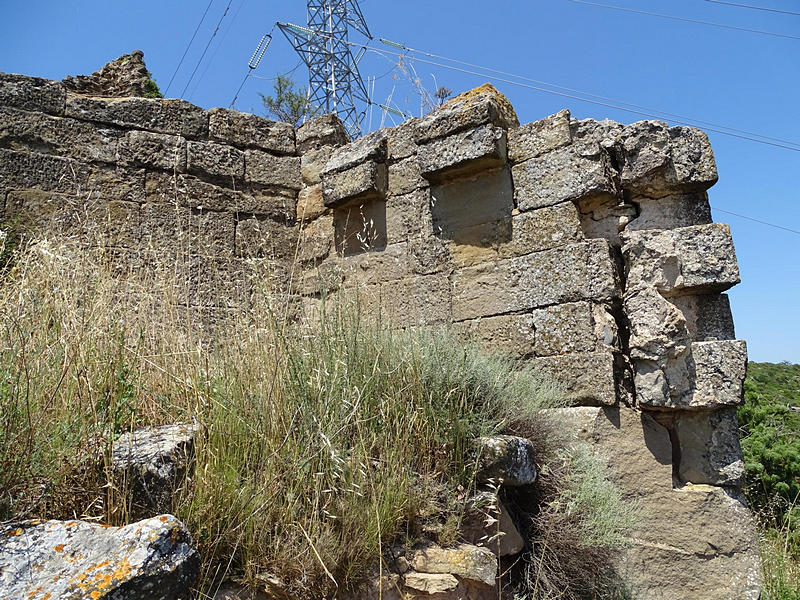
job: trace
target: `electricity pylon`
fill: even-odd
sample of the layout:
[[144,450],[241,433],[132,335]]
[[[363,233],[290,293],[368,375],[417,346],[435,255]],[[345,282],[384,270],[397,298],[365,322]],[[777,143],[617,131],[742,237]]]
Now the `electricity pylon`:
[[[367,48],[359,45],[357,51],[353,51],[354,46],[349,43],[349,30],[353,29],[370,39],[372,38],[357,0],[307,0],[307,28],[289,23],[276,23],[309,69],[308,101],[312,106],[324,112],[334,112],[338,114],[354,138],[361,134],[361,124],[370,98],[357,66]],[[360,111],[356,106],[356,100],[364,104]]]

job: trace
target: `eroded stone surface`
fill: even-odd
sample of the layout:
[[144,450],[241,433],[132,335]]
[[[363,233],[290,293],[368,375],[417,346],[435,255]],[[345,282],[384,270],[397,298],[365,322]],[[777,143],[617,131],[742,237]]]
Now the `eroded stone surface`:
[[498,564],[496,556],[488,549],[479,547],[469,544],[459,544],[451,548],[443,548],[433,544],[429,544],[415,549],[409,562],[412,568],[419,573],[440,574],[447,574],[454,575],[462,579],[467,579],[494,587]]
[[6,598],[82,600],[89,598],[112,598],[123,600],[189,600],[191,587],[199,573],[200,559],[193,547],[191,537],[185,526],[172,515],[164,515],[121,527],[108,527],[83,521],[63,521],[29,522],[0,528],[0,587]]
[[518,486],[529,485],[535,482],[537,475],[535,456],[535,448],[530,440],[516,436],[500,435],[480,439],[478,453],[478,472],[476,476],[479,482],[493,481],[497,485],[502,485],[514,487]]

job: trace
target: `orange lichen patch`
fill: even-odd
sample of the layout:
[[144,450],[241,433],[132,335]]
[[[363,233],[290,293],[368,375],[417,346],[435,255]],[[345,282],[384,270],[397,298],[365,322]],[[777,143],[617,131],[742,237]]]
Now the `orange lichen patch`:
[[100,598],[102,596],[102,592],[95,590],[90,593],[90,598],[92,598],[92,600],[96,600]]
[[60,553],[64,551],[65,545],[63,544],[59,544],[53,547],[54,552],[55,551]]
[[160,519],[162,522],[166,522],[168,520],[168,516],[164,515],[163,514],[160,518]]
[[15,528],[17,529],[10,530],[5,532],[5,535],[10,537],[13,536],[18,536],[22,534],[24,529],[20,528]]
[[48,600],[51,598],[52,594],[48,592],[39,600]]
[[27,594],[29,598],[32,598],[33,597],[43,590],[43,586],[39,586],[39,587],[32,591]]

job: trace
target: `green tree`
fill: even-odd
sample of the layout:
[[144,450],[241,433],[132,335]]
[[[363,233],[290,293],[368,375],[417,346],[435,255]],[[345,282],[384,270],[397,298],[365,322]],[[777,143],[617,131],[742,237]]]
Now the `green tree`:
[[303,119],[314,116],[318,113],[318,109],[310,103],[305,94],[295,88],[294,80],[285,75],[278,75],[275,80],[274,87],[274,97],[259,94],[268,113],[273,116],[279,121],[287,122],[297,127]]

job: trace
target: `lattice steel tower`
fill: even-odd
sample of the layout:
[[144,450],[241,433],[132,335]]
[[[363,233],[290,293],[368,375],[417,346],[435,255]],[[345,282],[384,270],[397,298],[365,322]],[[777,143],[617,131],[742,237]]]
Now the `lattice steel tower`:
[[[354,137],[361,134],[361,125],[369,99],[369,95],[358,69],[358,64],[367,48],[361,47],[354,53],[348,35],[351,28],[372,39],[357,0],[307,0],[307,28],[285,22],[277,24],[309,69],[308,99],[311,104],[324,112],[336,112]],[[360,111],[356,106],[356,100],[365,104]]]

